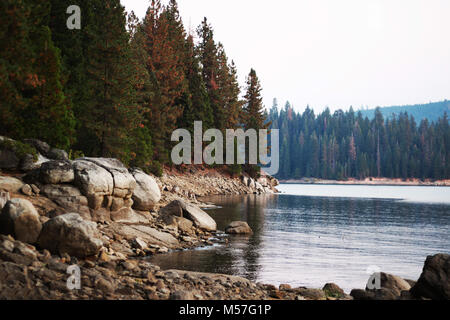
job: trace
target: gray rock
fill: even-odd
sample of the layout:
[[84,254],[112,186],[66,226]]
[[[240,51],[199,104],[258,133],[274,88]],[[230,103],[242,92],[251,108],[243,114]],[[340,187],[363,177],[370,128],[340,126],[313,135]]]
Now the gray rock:
[[20,160],[13,151],[5,149],[0,149],[0,169],[15,169],[19,166],[20,162]]
[[41,247],[55,253],[63,254],[64,253],[81,258],[98,254],[102,246],[96,223],[83,220],[79,214],[75,213],[69,213],[51,219],[44,224],[38,242]]
[[294,290],[303,297],[308,298],[306,299],[316,300],[325,299],[326,297],[324,291],[319,289],[303,288],[298,288]]
[[159,212],[161,216],[174,216],[183,217],[183,210],[185,209],[185,205],[183,201],[179,200],[174,200],[164,207],[160,209],[160,212]]
[[[410,284],[403,279],[397,276],[381,272],[380,275],[381,288],[387,289],[392,291],[392,293],[396,296],[400,296],[400,295],[403,290],[407,291],[411,288]],[[368,290],[368,288],[365,289]]]
[[16,193],[20,191],[20,190],[24,184],[22,181],[16,178],[7,176],[0,176],[0,190],[3,190]]
[[57,161],[49,161],[42,164],[40,168],[40,179],[42,183],[47,184],[53,184],[72,183],[75,177],[74,172],[72,165],[69,161],[55,160]]
[[30,185],[28,184],[24,184],[21,189],[21,191],[24,195],[31,196],[33,195],[33,191]]
[[324,291],[326,295],[331,297],[340,298],[345,296],[345,292],[337,285],[333,283],[328,283],[321,289]]
[[40,189],[34,184],[32,184],[30,185],[32,189],[35,194],[39,194],[40,193]]
[[95,210],[99,209],[102,205],[104,196],[110,196],[113,194],[114,182],[112,175],[105,169],[90,161],[84,160],[75,160],[73,164],[75,176],[75,184],[79,187],[81,191],[88,199],[90,207]]
[[[205,212],[198,207],[194,205],[185,202],[181,200],[175,200],[170,203],[165,207],[160,210],[160,215],[164,221],[167,221],[167,217],[173,216],[178,217],[183,217],[188,219],[192,221],[196,227],[209,231],[213,231],[217,230],[217,225],[215,221]],[[171,223],[175,220],[170,219]]]
[[69,160],[69,158],[67,152],[61,149],[53,148],[47,153],[47,157],[53,160]]
[[120,161],[116,159],[106,158],[88,158],[86,157],[79,160],[83,160],[88,161],[97,165],[109,172],[112,177],[114,182],[112,195],[116,197],[125,198],[131,198],[131,197],[136,186],[136,182],[133,176],[129,173],[127,169]]
[[146,242],[138,237],[137,237],[132,240],[132,245],[134,248],[143,250],[147,248],[148,248],[148,246]]
[[174,216],[175,221],[178,228],[180,230],[183,232],[188,233],[192,233],[193,226],[193,222],[187,219],[182,217],[178,217]]
[[39,169],[41,165],[49,160],[40,154],[38,154],[38,158],[36,162],[34,156],[30,154],[26,154],[22,159],[20,163],[20,168],[21,170],[26,172],[31,171],[37,169]]
[[3,208],[0,215],[0,233],[7,235],[9,234],[14,236],[14,238],[20,241],[30,243],[35,243],[37,240],[42,228],[42,225],[39,219],[39,215],[33,205],[28,200],[16,198],[18,199],[13,199],[7,202]]
[[89,220],[91,219],[88,200],[87,197],[83,196],[78,188],[71,185],[43,185],[42,188],[41,193],[53,201],[59,206],[63,208],[67,212],[76,212],[80,214],[84,219]]
[[131,224],[147,224],[150,222],[145,217],[135,212],[133,209],[129,208],[123,208],[118,211],[115,212],[111,212],[111,220],[118,223]]
[[154,179],[141,170],[139,169],[132,169],[130,171],[134,178],[136,182],[136,187],[133,192],[133,196],[132,196],[134,203],[133,208],[137,210],[145,211],[149,211],[153,209],[155,205],[160,201],[161,197],[161,193],[159,187]]
[[171,293],[169,299],[172,300],[186,300],[184,301],[194,300],[193,294],[191,292],[184,290],[178,290]]
[[350,294],[354,299],[355,300],[395,300],[399,299],[399,295],[398,297],[392,290],[384,288],[376,290],[369,290],[353,289]]
[[54,198],[63,197],[73,197],[80,196],[82,195],[79,189],[74,186],[70,185],[49,184],[47,185],[42,186],[40,192],[49,198],[53,200]]
[[411,295],[417,298],[425,298],[437,300],[450,300],[450,254],[437,254],[433,256],[428,256],[425,262],[422,273],[416,284],[410,289]]
[[122,236],[129,241],[131,241],[137,237],[141,239],[146,242],[149,246],[154,245],[162,246],[170,248],[176,248],[179,244],[178,240],[174,237],[171,234],[159,231],[151,227],[142,225],[134,225],[116,224],[111,226],[116,234],[118,234]]
[[233,221],[225,228],[225,232],[229,234],[249,234],[253,233],[252,229],[250,227],[247,222],[241,221]]
[[216,231],[217,229],[217,225],[214,219],[211,218],[206,212],[202,210],[198,207],[194,205],[185,203],[187,204],[185,204],[184,216],[188,219],[194,222],[194,225],[201,229],[203,229],[209,231]]
[[40,153],[44,155],[44,156],[48,154],[51,148],[50,147],[46,142],[41,141],[37,139],[25,139],[24,142],[32,146]]

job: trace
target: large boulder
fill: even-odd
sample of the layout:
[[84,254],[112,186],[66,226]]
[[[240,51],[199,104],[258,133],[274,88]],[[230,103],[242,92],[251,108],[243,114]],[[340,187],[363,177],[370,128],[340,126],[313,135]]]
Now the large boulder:
[[63,254],[64,253],[81,258],[98,254],[102,246],[102,242],[98,231],[96,223],[83,220],[78,213],[68,213],[51,219],[44,224],[38,241],[39,245],[43,248],[55,253]]
[[74,172],[72,165],[69,161],[55,160],[57,161],[49,161],[42,164],[40,168],[40,179],[42,183],[47,184],[56,184],[69,183],[73,182],[75,177]]
[[20,169],[23,171],[28,172],[40,168],[42,164],[50,160],[40,154],[37,155],[37,161],[34,156],[30,154],[26,154],[22,159],[20,165]]
[[380,288],[382,289],[375,290],[371,290],[353,289],[350,294],[353,298],[355,300],[398,300],[400,297],[395,294],[392,290],[385,288]]
[[172,216],[179,217],[183,217],[188,219],[192,221],[196,227],[209,231],[213,231],[217,230],[217,225],[215,221],[205,212],[198,207],[192,204],[187,203],[181,200],[174,200],[166,206],[160,210],[159,214],[164,221],[171,221],[175,222],[175,219],[167,219]]
[[225,228],[225,232],[229,234],[250,234],[253,232],[247,222],[241,221],[233,221]]
[[338,285],[334,283],[326,283],[322,289],[326,295],[327,296],[337,298],[341,298],[346,296],[344,291]]
[[4,190],[10,192],[15,192],[15,193],[19,192],[24,184],[22,181],[16,178],[7,176],[0,176],[0,190]]
[[27,200],[15,198],[7,202],[3,208],[0,215],[0,233],[7,235],[10,234],[17,240],[28,243],[35,243],[37,240],[42,228],[42,225],[39,219],[39,215],[32,203]]
[[166,205],[165,207],[161,208],[159,213],[161,217],[172,216],[183,217],[183,212],[185,208],[185,203],[181,200],[175,200]]
[[125,198],[131,198],[134,190],[136,186],[136,182],[133,176],[128,171],[128,170],[119,160],[110,158],[81,158],[80,160],[88,161],[97,165],[109,172],[113,179],[113,190],[112,195],[116,197]]
[[45,156],[47,156],[51,148],[50,147],[47,143],[37,139],[25,139],[24,142],[34,147],[37,151]]
[[63,208],[67,212],[77,212],[85,219],[90,220],[91,217],[90,214],[89,206],[87,197],[83,196],[78,188],[74,186],[70,185],[45,185],[41,187],[40,192],[53,201],[59,206]]
[[75,160],[73,163],[75,178],[75,183],[81,191],[88,199],[90,207],[95,210],[100,209],[103,203],[104,197],[112,195],[114,187],[114,181],[112,175],[105,169],[90,161],[84,160]]
[[48,158],[52,159],[53,160],[69,160],[69,158],[67,152],[61,149],[53,148],[47,153]]
[[186,203],[185,206],[184,213],[184,217],[194,222],[194,225],[199,228],[202,229],[209,231],[216,231],[217,229],[217,225],[214,219],[211,218],[206,212],[202,210],[198,207],[194,205]]
[[410,291],[413,297],[420,298],[425,298],[439,300],[450,300],[450,254],[438,254],[433,256],[428,256],[425,262],[422,273],[416,284],[412,287]]
[[403,292],[408,292],[411,287],[409,283],[405,280],[397,276],[382,272],[379,273],[380,281],[380,289],[369,289],[367,286],[365,290],[356,289],[352,290],[350,294],[355,300],[399,300],[402,296]]
[[162,246],[173,249],[178,247],[179,243],[177,239],[169,233],[163,232],[149,226],[139,225],[129,225],[118,223],[114,223],[110,225],[111,230],[116,234],[121,236],[128,241],[132,241],[136,238],[140,238],[148,244]]
[[149,211],[153,209],[156,204],[160,201],[161,197],[161,193],[158,185],[155,180],[140,169],[131,169],[130,172],[133,176],[136,182],[136,187],[134,190],[132,198],[134,202],[133,207],[134,209],[144,211]]
[[0,169],[14,169],[18,167],[20,163],[20,159],[17,157],[16,153],[10,150],[6,149],[1,149],[0,147]]
[[[387,289],[392,291],[392,293],[396,296],[400,296],[402,291],[407,291],[411,289],[411,287],[409,283],[403,279],[397,276],[381,272],[380,275],[380,280],[381,288]],[[367,288],[366,286],[366,290],[370,290]]]

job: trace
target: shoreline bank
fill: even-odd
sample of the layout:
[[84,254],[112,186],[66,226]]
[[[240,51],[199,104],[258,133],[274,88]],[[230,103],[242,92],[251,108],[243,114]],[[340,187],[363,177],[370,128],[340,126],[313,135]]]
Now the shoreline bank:
[[337,180],[332,180],[309,178],[302,179],[284,179],[279,180],[280,184],[298,184],[321,185],[361,185],[384,186],[439,186],[446,187],[450,186],[450,180],[441,180],[433,181],[429,180],[411,179],[404,180],[400,179],[382,178],[367,178],[363,180],[351,179],[343,181]]

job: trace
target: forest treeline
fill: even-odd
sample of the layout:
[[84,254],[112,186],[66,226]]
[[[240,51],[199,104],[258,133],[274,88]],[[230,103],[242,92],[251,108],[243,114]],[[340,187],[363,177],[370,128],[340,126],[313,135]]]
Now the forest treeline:
[[[424,104],[382,107],[380,110],[385,118],[391,118],[395,115],[399,116],[398,115],[403,112],[407,112],[409,115],[413,116],[418,123],[423,120],[426,119],[431,122],[435,122],[446,113],[450,112],[450,101],[445,100],[438,102],[432,102]],[[373,119],[375,108],[370,110],[361,110],[363,117],[366,116],[370,118],[368,119]]]
[[[141,21],[132,13],[128,14],[118,0],[46,0],[1,0],[0,7],[0,134],[16,139],[37,138],[64,149],[75,155],[85,154],[90,156],[117,157],[130,166],[137,166],[160,175],[163,164],[170,164],[171,134],[177,128],[193,129],[194,121],[203,121],[203,129],[259,128],[265,126],[259,79],[252,68],[248,76],[245,91],[241,93],[235,63],[228,58],[223,45],[215,39],[213,29],[206,18],[194,32],[185,31],[175,0],[171,0],[168,5],[162,5],[159,0],[151,1],[145,18]],[[81,29],[68,30],[66,9],[75,3],[81,10]]]
[[317,115],[308,106],[303,113],[296,113],[288,101],[284,108],[279,108],[275,99],[268,117],[274,129],[280,129],[280,170],[277,177],[283,179],[299,179],[305,177],[340,180],[350,178],[363,179],[367,177],[450,179],[450,130],[448,118],[446,113],[435,122],[429,122],[426,118],[417,124],[413,116],[404,113],[384,119],[380,108],[376,109],[371,120],[360,112],[355,113],[351,107],[346,113],[340,110],[333,113],[328,109]]

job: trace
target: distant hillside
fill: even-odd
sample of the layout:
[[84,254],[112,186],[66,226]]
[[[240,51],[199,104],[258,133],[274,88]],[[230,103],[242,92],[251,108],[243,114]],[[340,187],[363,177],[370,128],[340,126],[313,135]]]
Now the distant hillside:
[[[396,115],[406,111],[410,116],[411,114],[419,124],[422,119],[427,119],[431,122],[438,120],[438,118],[443,116],[445,111],[450,117],[450,101],[446,100],[444,101],[425,104],[411,105],[400,106],[384,107],[381,108],[381,112],[385,118],[391,118],[394,114]],[[361,110],[362,114],[370,119],[374,118],[374,108],[369,110]]]

